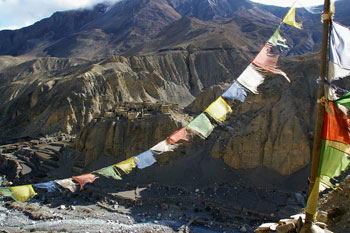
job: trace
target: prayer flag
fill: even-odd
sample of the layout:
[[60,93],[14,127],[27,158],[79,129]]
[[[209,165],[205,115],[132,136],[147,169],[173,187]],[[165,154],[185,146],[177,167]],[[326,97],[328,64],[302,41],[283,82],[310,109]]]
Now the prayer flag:
[[115,165],[115,166],[119,168],[123,171],[125,172],[123,173],[129,174],[132,170],[132,169],[136,167],[135,161],[135,157],[132,157],[119,163]]
[[286,45],[286,39],[281,36],[280,33],[280,25],[279,25],[272,36],[271,35],[270,39],[267,41],[271,44],[275,46],[281,46],[287,48],[288,48],[288,45]]
[[28,200],[37,194],[34,190],[32,186],[33,185],[21,185],[23,186],[18,186],[10,187],[11,192],[12,190],[12,195],[13,199],[17,201],[18,202],[23,202]]
[[206,116],[204,113],[202,113],[199,115],[187,125],[188,128],[199,134],[200,137],[206,138],[210,135],[214,128],[210,121]]
[[247,95],[247,94],[243,87],[236,81],[234,81],[232,85],[223,93],[222,97],[229,99],[234,99],[238,100],[242,102],[244,102]]
[[213,118],[218,122],[222,122],[226,120],[226,114],[233,111],[232,110],[231,107],[227,104],[225,100],[220,96],[217,100],[210,104],[209,107],[204,111],[206,112]]
[[12,192],[10,188],[11,187],[0,187],[0,197],[12,197]]
[[95,172],[106,177],[109,177],[119,180],[123,179],[120,176],[120,174],[118,175],[116,170],[115,170],[114,166],[109,166],[107,167],[106,167],[96,171]]
[[301,29],[302,28],[302,24],[301,23],[297,23],[295,19],[295,10],[294,3],[293,5],[289,10],[283,19],[282,22],[294,27]]
[[313,215],[316,214],[317,207],[319,195],[320,183],[320,178],[318,177],[316,177],[315,182],[313,188],[310,193],[305,210],[308,214],[309,213]]
[[328,80],[331,82],[335,80],[338,80],[345,77],[350,76],[350,69],[344,69],[340,67],[340,66],[336,64],[331,61],[329,61],[328,70]]
[[98,177],[98,176],[91,174],[82,174],[84,175],[77,176],[73,176],[72,179],[76,181],[80,184],[80,190],[82,190],[84,185],[87,183],[93,183]]
[[332,23],[330,41],[330,61],[331,61],[335,64],[337,64],[340,68],[345,69],[350,69],[350,32],[349,28],[341,25],[333,21]]
[[176,143],[181,140],[189,141],[189,139],[190,133],[188,132],[186,127],[183,127],[172,134],[167,138],[167,142],[170,144],[172,144]]
[[329,114],[325,111],[324,116],[324,122],[322,135],[322,139],[324,139],[341,142],[346,144],[350,144],[350,140],[349,127],[350,120],[343,112],[338,109],[335,108],[335,104],[333,102],[329,102],[329,104],[333,112],[333,116]]
[[247,89],[251,91],[252,93],[257,94],[258,94],[258,89],[257,91],[258,86],[264,82],[264,75],[259,72],[258,72],[256,67],[252,64],[251,64],[247,66],[247,67],[237,79],[238,82]]
[[149,166],[150,166],[156,162],[155,157],[154,159],[153,154],[151,150],[148,150],[144,152],[135,157],[135,162],[138,168],[141,169],[145,168]]
[[62,191],[57,185],[57,184],[52,181],[48,182],[36,184],[33,184],[34,189],[35,188],[46,189],[48,193],[49,192],[53,192],[57,190]]
[[347,93],[343,95],[338,99],[334,101],[334,103],[342,105],[349,109],[350,107],[350,92]]
[[170,144],[166,141],[168,140],[164,140],[160,142],[157,145],[153,146],[150,150],[155,153],[158,154],[162,154],[163,152],[167,152],[172,151],[178,147],[179,146],[174,144]]
[[332,141],[330,140],[326,140],[327,147],[328,146],[329,146],[333,148],[343,152],[349,155],[350,155],[350,145],[342,143],[343,142]]
[[347,153],[344,152],[331,146],[330,145],[327,140],[323,140],[321,148],[321,151],[319,169],[318,176],[320,177],[320,181],[324,183],[328,186],[330,187],[334,186],[330,183],[330,179],[338,176],[342,174],[340,173],[345,170],[349,165],[350,163],[350,159]]
[[72,178],[66,178],[68,179],[56,180],[55,179],[55,183],[56,183],[64,188],[65,188],[71,191],[71,192],[75,192],[77,187],[76,188],[76,184],[72,181]]
[[272,45],[268,43],[265,44],[265,45],[252,62],[255,65],[265,70],[266,71],[276,74],[279,74],[285,77],[286,78],[289,83],[290,81],[290,80],[285,72],[277,68],[277,64],[279,56],[279,54],[272,54],[271,51]]

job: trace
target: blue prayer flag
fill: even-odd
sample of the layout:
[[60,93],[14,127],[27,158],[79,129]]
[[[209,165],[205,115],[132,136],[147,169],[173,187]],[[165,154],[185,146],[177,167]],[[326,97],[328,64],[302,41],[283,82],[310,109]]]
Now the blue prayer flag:
[[50,182],[35,184],[32,185],[33,187],[43,189],[47,189],[48,192],[53,192],[57,190],[59,190],[61,192],[62,190],[57,186],[55,182],[51,181]]
[[154,159],[153,154],[151,150],[148,150],[140,154],[135,157],[135,162],[138,168],[141,169],[145,168],[146,167],[150,166],[156,162],[155,157]]
[[244,89],[238,82],[234,81],[234,83],[223,93],[222,97],[230,99],[235,99],[240,101],[243,102],[245,101],[245,98],[247,95],[246,91]]

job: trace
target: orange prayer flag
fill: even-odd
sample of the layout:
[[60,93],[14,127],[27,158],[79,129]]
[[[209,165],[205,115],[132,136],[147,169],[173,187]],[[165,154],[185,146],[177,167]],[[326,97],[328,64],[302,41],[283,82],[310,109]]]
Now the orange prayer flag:
[[77,176],[73,176],[72,179],[76,181],[80,184],[80,189],[83,189],[83,186],[87,183],[93,183],[98,177],[98,176],[91,174],[82,174],[84,175]]
[[277,68],[277,63],[279,58],[279,54],[272,54],[271,51],[272,45],[268,43],[266,43],[262,49],[255,58],[252,62],[255,65],[267,71],[275,74],[279,74],[283,76],[290,82],[290,80],[285,72]]
[[350,119],[341,111],[337,108],[336,108],[334,103],[330,102],[329,103],[329,104],[334,114],[333,115],[335,116],[332,116],[325,111],[324,116],[324,123],[323,128],[322,139],[324,139],[341,142],[346,144],[350,144],[350,130],[349,132]]
[[170,144],[173,144],[181,140],[189,141],[189,138],[190,134],[187,130],[187,127],[184,127],[179,130],[178,130],[171,135],[167,138],[167,142]]

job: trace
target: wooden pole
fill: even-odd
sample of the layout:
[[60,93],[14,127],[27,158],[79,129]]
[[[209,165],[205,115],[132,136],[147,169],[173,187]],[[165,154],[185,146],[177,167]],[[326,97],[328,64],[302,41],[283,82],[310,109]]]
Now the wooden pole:
[[[322,138],[323,120],[324,116],[324,107],[319,103],[317,103],[316,119],[313,145],[311,173],[310,177],[309,196],[311,192],[315,183],[316,178],[318,170],[320,155],[321,146]],[[329,28],[330,17],[324,17],[323,24],[322,48],[321,52],[320,69],[320,78],[326,77],[328,48]],[[325,93],[325,88],[323,84],[318,85],[317,97],[317,101],[318,100],[323,97]],[[328,16],[330,8],[330,0],[324,0],[324,9],[323,14]],[[313,214],[307,213],[306,211],[306,222],[313,222]]]

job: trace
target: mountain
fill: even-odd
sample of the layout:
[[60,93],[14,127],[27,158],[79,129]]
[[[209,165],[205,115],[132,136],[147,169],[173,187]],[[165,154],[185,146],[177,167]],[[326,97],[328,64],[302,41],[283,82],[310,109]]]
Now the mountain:
[[[239,75],[273,32],[287,9],[259,5],[248,1],[160,0],[125,0],[112,5],[99,4],[91,10],[60,12],[29,27],[12,31],[0,31],[0,53],[9,55],[0,57],[0,141],[4,142],[23,137],[33,137],[61,132],[73,135],[94,130],[93,121],[125,103],[177,104],[191,115],[198,114],[221,91]],[[236,132],[225,131],[214,133],[206,145],[207,152],[235,168],[249,168],[263,166],[273,169],[284,175],[294,172],[308,164],[313,130],[313,116],[316,93],[315,79],[318,75],[317,67],[318,63],[317,53],[303,54],[318,49],[321,25],[317,17],[301,9],[297,9],[297,21],[304,21],[304,31],[284,25],[281,31],[293,48],[284,54],[289,56],[281,60],[281,66],[293,80],[291,85],[278,77],[270,77],[260,88],[262,94],[249,97],[247,102],[236,107],[233,116],[227,122]],[[346,5],[342,5],[339,15],[345,14]],[[84,137],[79,137],[80,145],[85,145]],[[218,90],[213,94],[214,84]],[[128,127],[134,123],[125,122]]]
[[[115,55],[135,55],[172,49],[186,48],[186,46],[194,47],[199,49],[248,47],[248,52],[255,54],[257,50],[271,35],[281,19],[288,9],[261,5],[245,0],[223,0],[219,1],[207,0],[123,0],[114,5],[100,4],[89,10],[75,10],[55,13],[50,17],[42,20],[28,27],[16,30],[6,30],[0,31],[0,54],[16,56],[22,55],[37,56],[72,57],[82,57],[88,59],[92,59]],[[283,26],[284,34],[292,48],[288,53],[290,55],[303,54],[317,49],[320,42],[321,26],[318,15],[313,15],[302,9],[297,9],[297,21],[303,21],[305,30],[300,30]],[[346,13],[347,5],[342,2],[336,3],[343,8],[338,12],[341,19]],[[244,44],[236,44],[233,35],[250,39]],[[196,23],[184,25],[188,19]],[[207,37],[211,43],[205,43]],[[170,34],[172,31],[176,36]]]

